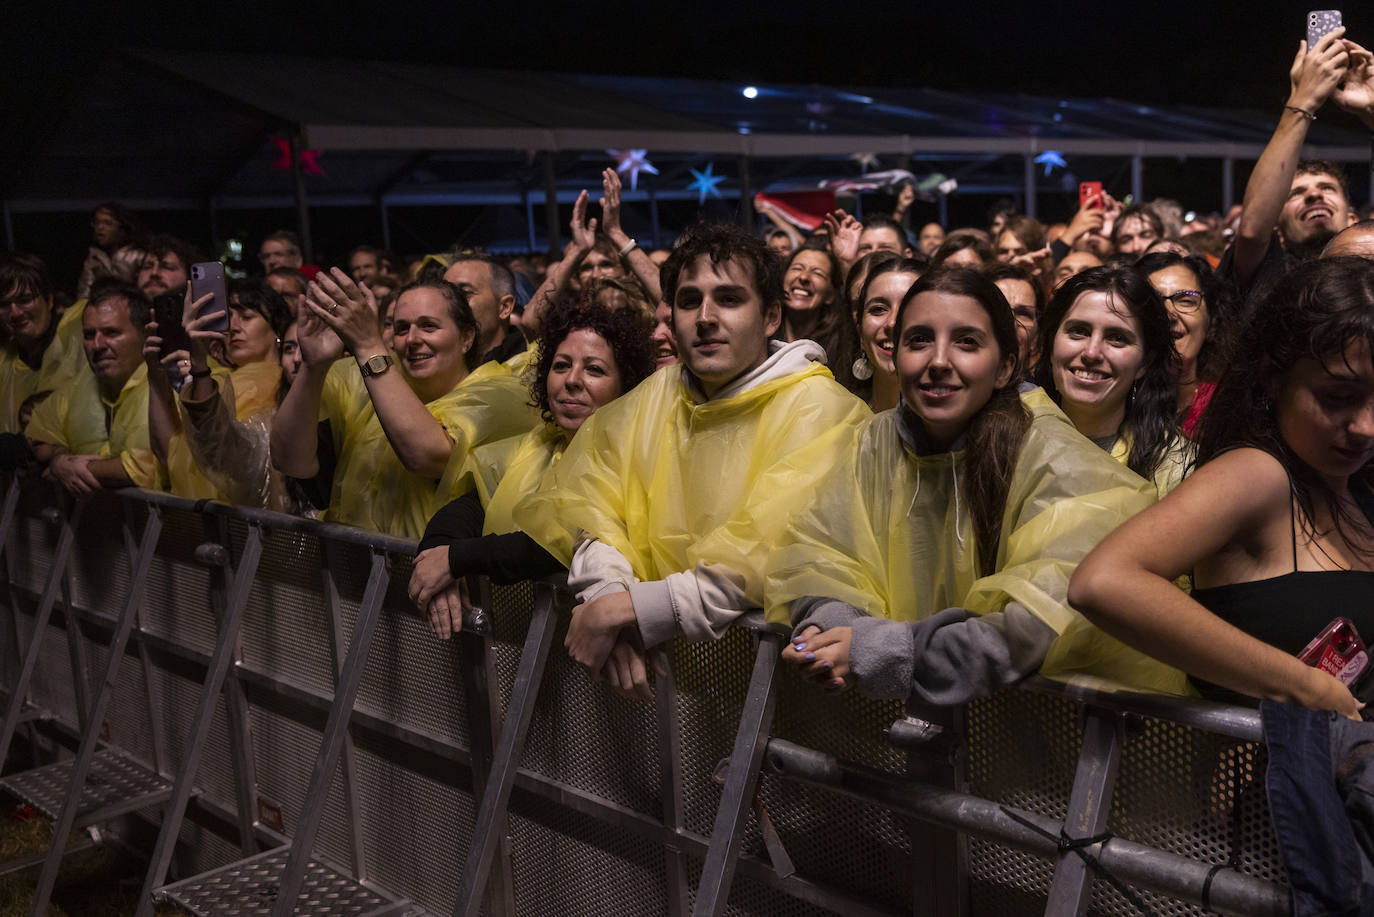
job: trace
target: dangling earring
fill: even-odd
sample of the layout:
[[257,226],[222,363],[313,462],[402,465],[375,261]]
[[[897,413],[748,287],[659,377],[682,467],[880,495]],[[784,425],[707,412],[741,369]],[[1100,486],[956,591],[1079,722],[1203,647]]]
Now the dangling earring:
[[858,381],[866,381],[873,377],[874,372],[865,355],[862,354],[854,360],[851,369],[852,374]]

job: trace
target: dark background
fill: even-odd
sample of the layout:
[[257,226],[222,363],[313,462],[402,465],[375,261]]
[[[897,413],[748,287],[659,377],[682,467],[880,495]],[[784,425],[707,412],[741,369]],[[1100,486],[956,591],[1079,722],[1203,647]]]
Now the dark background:
[[[1245,4],[1061,2],[1053,3],[919,3],[878,0],[861,4],[804,0],[767,4],[751,0],[684,5],[610,0],[591,4],[391,2],[146,3],[95,5],[58,0],[8,8],[3,27],[6,66],[0,69],[0,111],[9,133],[41,122],[66,74],[118,67],[117,47],[196,49],[410,60],[464,66],[866,86],[902,86],[1122,99],[1148,103],[1244,107],[1277,113],[1288,91],[1287,71],[1304,31],[1307,5],[1261,0]],[[394,208],[393,246],[407,253],[436,249],[456,242],[481,243],[495,218],[484,208]],[[1220,180],[1213,163],[1150,160],[1146,163],[1146,196],[1168,192],[1203,211],[1220,207]],[[20,246],[41,250],[58,263],[80,262],[88,234],[86,214],[31,214],[15,229]],[[318,257],[339,260],[356,241],[379,237],[375,211],[332,208],[313,211]],[[225,234],[245,234],[250,244],[273,227],[295,223],[292,212],[237,212],[223,228]],[[204,240],[204,217],[198,213],[143,213],[150,226]],[[951,198],[951,224],[980,223],[990,198]],[[1068,193],[1041,197],[1041,217],[1050,221],[1069,217],[1077,201]],[[1096,177],[1119,194],[1129,189],[1129,168]],[[1361,7],[1344,14],[1351,38],[1362,39]],[[1250,163],[1237,163],[1236,194],[1242,192]],[[934,219],[934,206],[917,204],[917,220]],[[1345,115],[1328,108],[1322,119],[1353,124]],[[690,213],[663,215],[678,226],[695,213]],[[0,145],[23,139],[11,133]]]

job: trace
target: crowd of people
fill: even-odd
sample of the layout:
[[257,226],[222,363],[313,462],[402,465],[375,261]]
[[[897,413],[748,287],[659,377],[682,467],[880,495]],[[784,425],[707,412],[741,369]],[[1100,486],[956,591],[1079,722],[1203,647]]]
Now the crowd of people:
[[889,214],[830,213],[817,231],[802,233],[761,200],[759,228],[709,222],[687,227],[670,250],[644,251],[621,225],[619,176],[604,172],[598,209],[584,191],[573,208],[570,243],[557,261],[462,250],[409,259],[363,244],[327,270],[306,264],[297,237],[283,229],[260,241],[261,275],[230,281],[226,304],[189,291],[192,266],[205,260],[187,241],[149,233],[118,203],[94,210],[90,253],[68,296],[33,253],[0,258],[0,460],[7,469],[46,476],[80,498],[102,488],[135,486],[341,522],[419,541],[409,595],[439,638],[461,628],[469,573],[509,582],[564,573],[578,600],[566,637],[571,657],[626,694],[651,692],[647,650],[674,638],[712,640],[750,608],[794,629],[783,657],[827,689],[958,704],[1034,673],[1100,686],[1277,700],[1357,716],[1361,704],[1342,681],[1296,657],[1337,611],[1374,638],[1374,496],[1369,489],[1374,433],[1374,222],[1357,215],[1340,165],[1298,160],[1309,123],[1330,102],[1374,127],[1374,56],[1336,31],[1294,58],[1290,96],[1236,212],[1189,219],[1173,200],[1123,204],[1097,191],[1061,224],[999,209],[986,227],[911,226],[909,187]]

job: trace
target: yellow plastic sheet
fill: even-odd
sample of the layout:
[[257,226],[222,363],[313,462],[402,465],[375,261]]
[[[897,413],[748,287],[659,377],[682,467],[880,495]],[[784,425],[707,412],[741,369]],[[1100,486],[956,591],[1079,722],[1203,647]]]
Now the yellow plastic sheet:
[[104,401],[89,366],[64,388],[58,390],[38,407],[25,432],[32,440],[58,445],[75,455],[95,454],[103,458],[118,456],[125,471],[136,486],[147,489],[159,489],[161,482],[161,469],[151,449],[147,421],[149,391],[146,366],[141,363],[113,403]]
[[686,393],[678,367],[666,367],[588,419],[534,494],[519,503],[513,516],[518,527],[567,565],[581,530],[618,550],[630,561],[636,578],[648,582],[704,564],[720,564],[739,575],[748,601],[762,607],[764,558],[791,511],[809,500],[810,490],[838,455],[846,454],[863,421],[871,416],[865,404],[837,387],[825,366],[815,362],[808,368],[729,397],[696,405]]
[[19,408],[30,395],[40,391],[56,392],[68,387],[83,369],[90,373],[83,349],[82,318],[84,307],[84,301],[70,307],[60,316],[54,337],[45,351],[38,370],[31,369],[20,359],[12,344],[0,348],[0,433],[22,433],[18,421]]
[[[552,424],[543,424],[516,440],[516,447],[510,454],[496,487],[490,489],[490,475],[476,476],[476,485],[485,509],[484,534],[509,534],[520,530],[514,519],[515,508],[520,501],[537,490],[546,471],[560,459],[568,442],[560,429]],[[479,461],[478,467],[489,466],[489,460]]]
[[1078,562],[1111,530],[1155,501],[1154,488],[1079,434],[1056,406],[1037,389],[1023,398],[1033,418],[1016,465],[1007,499],[994,574],[982,577],[964,483],[959,478],[962,452],[917,457],[906,449],[898,435],[896,410],[875,416],[847,460],[838,462],[812,502],[791,521],[768,562],[767,610],[770,620],[788,623],[787,603],[806,595],[836,598],[877,617],[915,622],[947,607],[963,607],[979,615],[1000,611],[1012,600],[1024,606],[1058,633],[1041,668],[1042,675],[1099,688],[1185,693],[1183,674],[1129,648],[1099,630],[1066,604],[1068,581]]
[[[454,455],[441,482],[406,471],[388,441],[370,399],[359,405],[353,385],[343,382],[332,392],[327,380],[324,405],[340,448],[327,520],[368,528],[401,537],[420,538],[430,516],[447,501],[463,492],[469,480],[459,473],[471,449],[527,431],[538,419],[527,392],[503,365],[488,362],[469,374],[453,391],[425,405],[453,440]],[[339,405],[357,405],[353,413],[336,414]]]
[[[191,412],[178,398],[184,430],[173,437],[169,445],[168,466],[169,489],[176,494],[196,499],[207,498],[235,504],[284,510],[285,485],[271,468],[268,449],[271,419],[275,415],[277,390],[283,376],[279,364],[258,361],[232,371],[215,369],[220,405],[214,412]],[[198,416],[202,429],[193,428]]]

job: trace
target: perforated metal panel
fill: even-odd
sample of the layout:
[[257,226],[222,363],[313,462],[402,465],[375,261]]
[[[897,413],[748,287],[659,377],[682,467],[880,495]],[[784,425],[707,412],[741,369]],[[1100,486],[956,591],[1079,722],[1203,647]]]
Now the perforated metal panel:
[[539,806],[532,813],[522,810],[508,820],[513,842],[513,868],[517,913],[524,915],[559,915],[563,917],[633,917],[666,913],[665,869],[662,852],[656,845],[640,842],[632,833],[557,807]]
[[193,557],[196,547],[206,540],[206,526],[204,517],[185,511],[165,510],[156,554],[148,573],[140,623],[147,631],[207,655],[213,652],[216,641],[216,625],[209,601],[210,574],[207,568]]
[[361,748],[355,755],[357,768],[368,877],[384,888],[404,890],[407,897],[441,915],[452,911],[465,858],[470,845],[477,804],[470,791],[437,781],[406,768],[403,763],[387,760]]
[[[33,703],[50,711],[59,719],[73,727],[79,722],[76,689],[76,678],[72,670],[69,647],[64,629],[51,624],[46,629],[40,650],[39,660],[30,684],[30,697]],[[26,615],[21,618],[25,648],[32,637],[33,617]]]
[[[104,749],[96,752],[83,787],[79,811],[81,815],[112,808],[126,812],[131,810],[126,804],[160,795],[164,798],[170,794],[171,783],[114,749]],[[70,789],[74,759],[68,759],[4,778],[0,785],[50,818],[58,818]]]
[[[291,834],[298,823],[312,769],[322,740],[321,733],[289,719],[258,707],[252,707],[250,716],[254,741],[255,767],[260,792],[280,806],[286,833]],[[341,779],[337,768],[325,805],[314,849],[335,862],[346,863],[351,860],[351,841]]]
[[[243,619],[241,637],[243,667],[268,674],[318,694],[332,697],[334,677],[330,654],[328,614],[323,596],[320,553],[318,540],[300,533],[273,531],[265,539],[261,558]],[[343,554],[336,572],[345,603],[354,602],[361,593],[357,556]],[[233,527],[234,555],[238,557],[247,528],[236,522]],[[365,580],[367,567],[363,563],[361,576]]]

